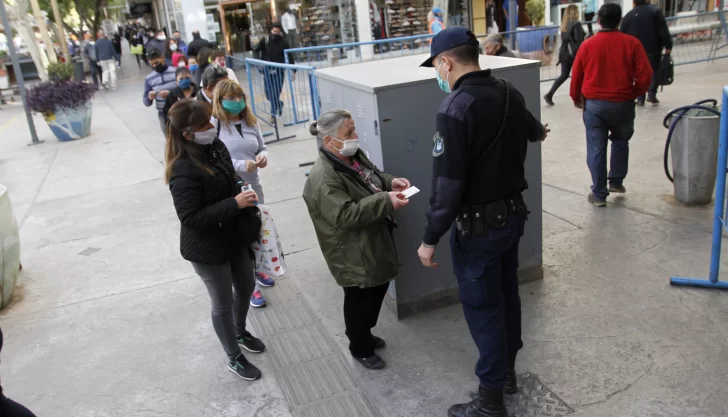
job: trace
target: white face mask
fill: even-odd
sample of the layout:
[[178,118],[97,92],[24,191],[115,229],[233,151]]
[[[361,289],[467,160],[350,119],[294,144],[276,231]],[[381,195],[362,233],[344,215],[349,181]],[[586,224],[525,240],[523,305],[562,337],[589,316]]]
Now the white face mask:
[[213,143],[217,136],[217,132],[215,126],[207,130],[194,133],[194,137],[193,141],[201,145],[209,145]]
[[171,44],[169,47],[171,51],[176,51],[177,49],[177,45],[175,44]]
[[164,35],[158,35],[157,38],[158,40],[162,41],[166,40],[166,36]]
[[333,137],[331,138],[343,144],[343,148],[336,150],[343,156],[350,157],[356,154],[359,149],[359,139],[351,139],[343,141]]

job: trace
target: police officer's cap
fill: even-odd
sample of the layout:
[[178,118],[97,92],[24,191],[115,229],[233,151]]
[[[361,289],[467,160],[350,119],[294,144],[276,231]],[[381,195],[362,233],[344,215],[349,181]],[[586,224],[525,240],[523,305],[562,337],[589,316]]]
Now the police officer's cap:
[[433,39],[431,45],[431,55],[420,67],[433,67],[433,61],[435,57],[445,52],[460,46],[465,45],[479,46],[477,39],[471,31],[463,27],[450,27],[439,32]]

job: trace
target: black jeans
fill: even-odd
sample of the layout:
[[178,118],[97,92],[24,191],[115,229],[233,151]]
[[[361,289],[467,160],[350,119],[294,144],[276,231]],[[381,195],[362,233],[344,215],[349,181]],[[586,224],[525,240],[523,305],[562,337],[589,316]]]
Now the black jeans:
[[349,349],[353,357],[366,358],[374,355],[374,349],[371,329],[376,326],[378,318],[384,298],[389,287],[389,283],[378,286],[369,288],[351,287],[344,287],[345,298],[344,299],[344,316],[346,328],[346,334],[350,341]]
[[593,31],[592,22],[594,18],[595,14],[594,12],[588,12],[590,13],[585,13],[585,21],[589,22],[588,24],[587,22],[588,33],[589,37],[593,35]]
[[245,332],[246,320],[249,307],[249,301],[255,285],[254,268],[254,259],[251,251],[247,246],[240,249],[239,255],[234,257],[228,262],[217,264],[207,264],[192,262],[193,267],[206,286],[212,303],[212,321],[214,329],[224,349],[230,360],[235,359],[241,352],[237,340],[237,335],[241,335]]
[[560,86],[569,78],[572,67],[572,63],[562,62],[559,64],[561,68],[561,73],[559,77],[555,80],[552,86],[547,95],[549,96],[553,96]]
[[6,397],[4,397],[0,392],[0,416],[5,417],[36,417],[32,412],[22,405],[17,403]]
[[651,83],[648,90],[648,96],[654,98],[656,97],[658,84],[657,86],[658,81],[656,76],[658,71],[661,60],[661,53],[657,53],[655,54],[649,54],[648,59],[653,70],[653,75]]

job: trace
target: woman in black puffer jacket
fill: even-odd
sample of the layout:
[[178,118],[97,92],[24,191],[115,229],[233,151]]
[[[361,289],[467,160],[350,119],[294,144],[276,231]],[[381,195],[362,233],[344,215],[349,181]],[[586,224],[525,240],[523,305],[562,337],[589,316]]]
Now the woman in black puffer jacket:
[[250,364],[240,350],[240,346],[253,353],[261,353],[265,348],[264,344],[245,329],[250,297],[254,288],[254,261],[250,244],[258,239],[261,225],[259,210],[255,206],[257,197],[254,191],[241,191],[242,180],[236,176],[228,150],[217,137],[217,129],[210,123],[211,107],[206,103],[191,99],[182,99],[169,109],[167,124],[166,163],[165,179],[168,183],[181,224],[180,248],[182,256],[191,263],[206,286],[212,302],[212,320],[214,329],[228,357],[228,369],[244,380],[260,379],[261,373],[254,365]]

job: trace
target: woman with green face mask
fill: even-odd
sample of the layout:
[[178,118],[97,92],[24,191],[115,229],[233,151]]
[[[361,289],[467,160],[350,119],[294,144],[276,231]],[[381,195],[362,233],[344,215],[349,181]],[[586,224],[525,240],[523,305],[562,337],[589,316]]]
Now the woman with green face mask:
[[[223,79],[216,85],[213,95],[213,116],[212,123],[216,126],[219,138],[229,150],[235,170],[242,179],[253,188],[257,195],[259,204],[265,204],[264,194],[259,173],[259,169],[265,168],[268,163],[266,146],[255,116],[247,105],[244,92],[238,83],[229,79]],[[274,286],[274,280],[262,273],[256,273],[256,288],[250,300],[251,307],[262,307],[266,305],[265,299],[260,291],[259,286]]]

